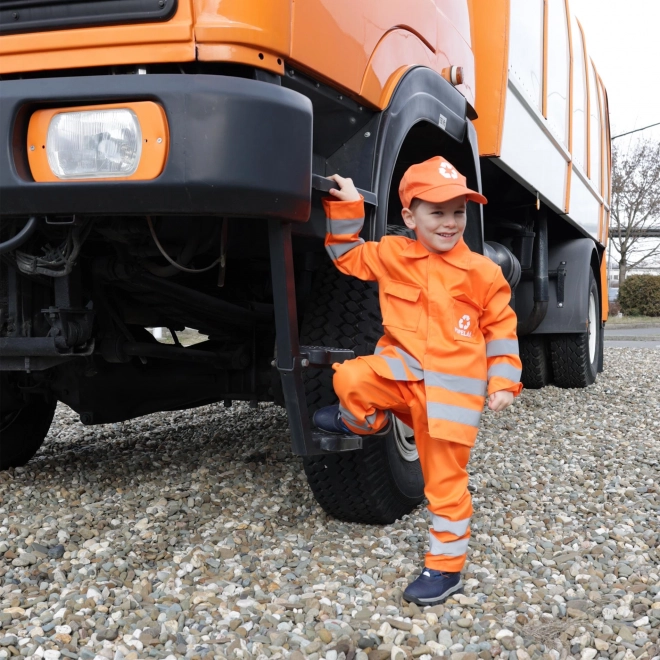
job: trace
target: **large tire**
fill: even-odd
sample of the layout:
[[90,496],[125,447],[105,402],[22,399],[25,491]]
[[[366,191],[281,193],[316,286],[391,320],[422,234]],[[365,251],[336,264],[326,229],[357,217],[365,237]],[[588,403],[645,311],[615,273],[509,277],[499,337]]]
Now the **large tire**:
[[553,335],[550,338],[550,348],[554,380],[554,384],[563,388],[584,388],[594,383],[596,379],[600,360],[599,351],[601,343],[602,324],[600,320],[600,308],[598,288],[594,274],[590,270],[589,283],[588,310],[588,327],[586,333]]
[[[394,431],[385,438],[364,438],[361,450],[304,457],[303,462],[309,485],[317,501],[328,514],[346,521],[373,524],[388,524],[413,510],[423,499],[424,484],[420,465],[409,430],[398,422]],[[301,344],[332,346],[353,349],[357,355],[371,355],[382,332],[377,286],[343,275],[329,262],[316,273],[314,285],[301,327]],[[332,387],[332,369],[309,369],[305,375],[308,407],[310,414],[320,407],[336,403],[337,399]]]
[[23,466],[34,456],[41,446],[48,432],[55,412],[56,400],[47,401],[33,396],[26,403],[18,394],[15,389],[10,387],[5,376],[2,380],[2,405],[0,409],[0,471],[13,467]]
[[546,338],[544,335],[527,335],[519,338],[520,356],[522,363],[522,371],[521,380],[525,388],[530,389],[540,389],[548,385],[552,382],[552,375],[550,359]]

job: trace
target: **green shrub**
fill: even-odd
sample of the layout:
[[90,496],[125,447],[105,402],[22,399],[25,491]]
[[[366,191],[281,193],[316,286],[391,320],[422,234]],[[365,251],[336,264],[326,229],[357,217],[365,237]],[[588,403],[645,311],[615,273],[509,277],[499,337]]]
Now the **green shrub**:
[[624,315],[660,316],[660,276],[648,275],[633,275],[625,279],[621,285],[619,291],[619,302]]

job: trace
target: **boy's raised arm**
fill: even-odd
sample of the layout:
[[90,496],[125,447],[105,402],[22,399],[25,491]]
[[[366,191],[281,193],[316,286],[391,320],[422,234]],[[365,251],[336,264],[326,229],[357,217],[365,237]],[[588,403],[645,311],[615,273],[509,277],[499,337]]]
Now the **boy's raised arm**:
[[338,184],[339,188],[330,190],[332,197],[323,198],[323,206],[327,217],[325,247],[335,266],[343,273],[365,280],[376,280],[382,267],[379,256],[379,242],[366,242],[359,236],[364,223],[364,201],[355,188],[351,180],[334,175],[332,179]]
[[485,302],[485,310],[481,318],[480,323],[486,344],[488,389],[488,395],[498,391],[509,391],[517,396],[523,388],[520,382],[522,366],[519,354],[518,340],[516,332],[517,324],[516,314],[510,306],[511,289],[499,269],[491,286]]

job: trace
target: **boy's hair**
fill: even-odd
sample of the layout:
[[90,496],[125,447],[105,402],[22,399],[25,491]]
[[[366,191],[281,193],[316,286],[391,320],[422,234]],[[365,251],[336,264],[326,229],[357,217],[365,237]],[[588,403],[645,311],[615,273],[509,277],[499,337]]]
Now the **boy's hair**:
[[416,208],[416,207],[423,201],[419,198],[416,197],[411,200],[410,205],[409,207],[410,211],[414,212]]

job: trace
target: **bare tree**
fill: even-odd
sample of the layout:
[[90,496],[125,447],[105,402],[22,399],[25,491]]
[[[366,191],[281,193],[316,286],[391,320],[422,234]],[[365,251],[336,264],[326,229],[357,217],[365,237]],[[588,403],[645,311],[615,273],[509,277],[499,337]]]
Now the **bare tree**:
[[625,151],[615,144],[612,151],[612,199],[610,229],[610,237],[619,255],[619,281],[623,283],[627,270],[639,266],[660,254],[660,239],[650,244],[644,240],[654,236],[660,237],[660,142],[647,139],[635,142]]

